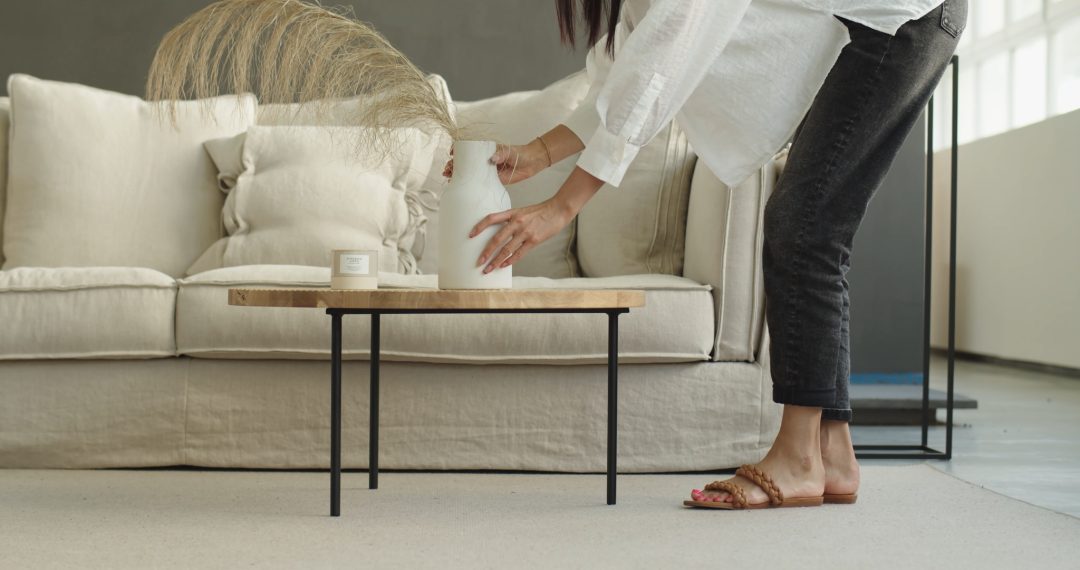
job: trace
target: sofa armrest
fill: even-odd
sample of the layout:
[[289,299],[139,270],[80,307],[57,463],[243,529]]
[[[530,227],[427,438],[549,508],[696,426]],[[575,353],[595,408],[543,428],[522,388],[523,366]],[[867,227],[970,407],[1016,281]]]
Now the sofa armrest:
[[713,287],[715,319],[715,337],[712,357],[714,361],[755,361],[757,351],[761,347],[764,324],[764,295],[761,270],[762,226],[764,208],[786,159],[785,149],[753,175],[733,189],[725,185],[699,160],[692,179],[686,228],[684,276]]
[[6,198],[7,173],[8,169],[8,156],[10,113],[10,99],[6,97],[0,97],[0,265],[2,265],[4,258],[2,248],[3,223]]

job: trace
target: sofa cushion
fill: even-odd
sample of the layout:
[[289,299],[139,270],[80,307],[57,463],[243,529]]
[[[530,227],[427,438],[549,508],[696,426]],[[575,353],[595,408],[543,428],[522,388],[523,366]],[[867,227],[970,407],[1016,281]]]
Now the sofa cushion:
[[224,198],[217,189],[215,169],[201,144],[208,139],[234,135],[245,130],[255,117],[255,100],[251,95],[222,97],[204,102],[194,101],[178,103],[175,129],[164,115],[156,113],[156,105],[135,97],[79,85],[41,80],[16,73],[8,83],[12,109],[7,214],[4,235],[5,269],[28,266],[51,267],[129,266],[150,268],[178,277],[220,234],[220,213]]
[[9,124],[10,118],[10,98],[4,97],[0,99],[0,265],[4,260],[2,249],[3,225],[6,198],[7,176]]
[[[459,124],[469,139],[490,139],[509,144],[524,144],[556,126],[572,112],[588,92],[589,85],[585,72],[578,72],[552,84],[541,91],[515,92],[473,102],[455,103]],[[536,246],[523,258],[514,264],[514,274],[522,276],[541,276],[555,278],[576,277],[581,275],[574,249],[576,220],[550,239]],[[513,207],[522,207],[543,201],[555,194],[574,168],[576,155],[556,164],[531,178],[508,187]]]
[[[441,132],[432,134],[441,138],[428,179],[423,186],[423,192],[417,196],[418,200],[410,202],[410,210],[423,215],[417,218],[418,224],[411,252],[417,263],[419,271],[425,273],[436,273],[438,265],[437,249],[438,196],[447,181],[440,175],[448,158],[451,145],[450,137]],[[371,96],[357,96],[338,101],[331,105],[291,104],[260,104],[257,113],[257,126],[356,126],[357,108],[365,104]],[[457,118],[447,82],[438,74],[429,74],[426,80],[447,105],[452,117]]]
[[578,215],[577,255],[584,274],[589,277],[601,277],[647,273],[682,275],[690,184],[696,158],[677,122],[672,122],[639,152],[617,189],[607,184],[600,189]]
[[424,213],[415,204],[433,166],[440,140],[415,129],[394,129],[393,151],[388,155],[358,146],[371,131],[357,127],[251,127],[246,133],[229,138],[207,141],[206,147],[218,168],[221,190],[228,195],[221,214],[227,236],[216,242],[188,270],[188,275],[222,267],[261,264],[288,264],[330,267],[331,249],[361,249],[378,251],[381,270],[414,273],[416,265],[411,249]]
[[22,268],[0,271],[0,353],[0,359],[117,358],[141,358],[175,356],[174,319],[176,284],[172,277],[151,269],[119,267]]
[[788,155],[785,149],[739,185],[732,188],[721,182],[703,162],[699,162],[694,172],[686,230],[685,276],[695,281],[712,285],[717,323],[713,359],[728,361],[756,361],[765,325],[763,280],[761,267],[762,245],[762,219],[764,208]]
[[[229,307],[226,294],[230,287],[327,287],[330,269],[298,266],[247,266],[214,270],[180,280],[177,310],[177,350],[182,354],[210,358],[328,358],[330,318],[321,309]],[[506,363],[513,362],[568,364],[606,361],[606,317],[596,314],[522,314],[500,315],[469,314],[465,315],[387,315],[382,318],[382,357],[393,360],[424,362]],[[629,362],[670,362],[707,360],[713,345],[713,312],[710,288],[684,278],[665,275],[641,275],[599,279],[514,277],[514,288],[633,288],[646,290],[646,306],[620,317],[620,359]],[[369,320],[361,314],[344,318],[343,349],[346,358],[368,357]],[[435,288],[437,276],[380,274],[380,287]]]

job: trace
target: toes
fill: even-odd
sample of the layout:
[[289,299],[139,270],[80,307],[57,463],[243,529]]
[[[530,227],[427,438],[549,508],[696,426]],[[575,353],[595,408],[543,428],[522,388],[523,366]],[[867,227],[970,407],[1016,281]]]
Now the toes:
[[690,494],[692,500],[700,502],[733,503],[733,497],[730,493],[715,491],[703,491],[699,489],[693,489]]

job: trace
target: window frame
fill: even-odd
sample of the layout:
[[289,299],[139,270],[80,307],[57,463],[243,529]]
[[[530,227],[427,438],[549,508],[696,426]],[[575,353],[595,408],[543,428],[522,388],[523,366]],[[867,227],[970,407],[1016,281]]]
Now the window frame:
[[[1013,83],[1015,76],[1015,50],[1041,38],[1046,39],[1045,102],[1046,111],[1043,120],[1068,111],[1058,110],[1058,78],[1054,70],[1056,34],[1067,25],[1080,19],[1080,0],[1041,0],[1039,12],[1013,22],[1013,0],[1005,0],[1004,25],[1002,29],[984,37],[979,37],[977,11],[981,0],[970,0],[971,5],[968,16],[968,22],[957,52],[960,61],[962,74],[971,76],[969,84],[978,86],[980,69],[984,62],[1003,53],[1007,55],[1006,131],[1019,127],[1014,116],[1013,94]],[[962,91],[960,105],[974,105],[974,118],[970,132],[961,137],[961,144],[1001,133],[984,134],[979,118],[981,112],[978,93],[966,93]],[[947,82],[941,82],[935,95],[935,113],[944,120],[951,120],[949,105],[944,104],[951,101],[951,85]],[[950,141],[940,133],[935,138],[935,150],[947,147]]]

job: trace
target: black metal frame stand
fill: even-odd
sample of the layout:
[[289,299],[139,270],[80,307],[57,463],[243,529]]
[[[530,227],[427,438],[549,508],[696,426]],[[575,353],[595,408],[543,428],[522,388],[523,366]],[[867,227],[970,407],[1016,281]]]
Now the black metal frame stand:
[[629,308],[589,309],[565,309],[561,308],[541,309],[355,309],[331,308],[326,310],[331,320],[331,516],[340,517],[341,440],[341,423],[342,317],[348,314],[370,314],[371,324],[370,343],[369,476],[369,489],[378,489],[379,370],[380,366],[380,317],[384,314],[445,314],[570,313],[602,313],[608,315],[608,346],[607,369],[608,402],[606,500],[608,505],[616,504],[617,413],[618,353],[618,315],[629,312]]
[[923,366],[921,443],[904,445],[855,445],[858,458],[910,459],[952,459],[954,396],[956,264],[958,107],[959,73],[959,58],[954,55],[951,60],[952,76],[951,167],[950,192],[948,315],[947,350],[947,389],[945,439],[944,451],[929,446],[930,406],[930,357],[932,242],[934,185],[933,181],[934,125],[933,96],[929,101],[927,113],[927,142],[924,277],[924,343]]

